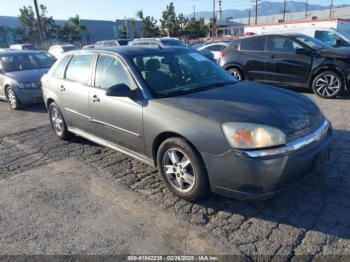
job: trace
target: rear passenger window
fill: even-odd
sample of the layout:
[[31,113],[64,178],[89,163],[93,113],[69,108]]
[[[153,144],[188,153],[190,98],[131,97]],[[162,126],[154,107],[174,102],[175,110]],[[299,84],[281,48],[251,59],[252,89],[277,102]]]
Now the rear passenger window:
[[241,41],[240,50],[245,51],[265,51],[265,47],[266,37],[251,37],[253,38],[249,38],[243,39]]
[[71,57],[72,56],[65,56],[59,63],[55,69],[52,74],[53,77],[62,79],[64,75],[64,71],[67,63],[68,61]]
[[65,77],[67,80],[80,82],[81,84],[88,85],[88,83],[89,85],[91,64],[93,60],[93,55],[91,54],[84,54],[80,55],[75,55],[71,60],[66,71],[66,77]]
[[213,46],[208,46],[206,49],[210,51],[222,51],[227,47],[223,45],[211,45]]

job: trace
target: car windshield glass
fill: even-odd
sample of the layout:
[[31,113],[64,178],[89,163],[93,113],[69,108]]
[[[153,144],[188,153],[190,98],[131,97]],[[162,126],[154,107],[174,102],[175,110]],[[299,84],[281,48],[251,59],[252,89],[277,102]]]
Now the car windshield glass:
[[305,35],[300,35],[302,36],[297,36],[296,39],[302,42],[311,48],[318,50],[327,48],[331,48],[331,46],[321,41]]
[[187,46],[185,43],[179,40],[162,40],[161,42],[166,46],[178,46],[182,47]]
[[137,56],[133,58],[133,62],[154,95],[160,97],[175,95],[185,93],[200,91],[209,88],[213,88],[232,83],[236,83],[237,81],[233,76],[205,57],[198,53],[194,52],[182,52],[172,53],[152,55]]
[[62,46],[62,48],[65,52],[73,50],[74,50],[78,49],[74,46]]
[[0,55],[0,59],[6,72],[18,71],[35,69],[42,68],[50,68],[55,61],[55,59],[51,56],[46,53],[32,53],[20,54],[16,53],[18,54],[8,54]]

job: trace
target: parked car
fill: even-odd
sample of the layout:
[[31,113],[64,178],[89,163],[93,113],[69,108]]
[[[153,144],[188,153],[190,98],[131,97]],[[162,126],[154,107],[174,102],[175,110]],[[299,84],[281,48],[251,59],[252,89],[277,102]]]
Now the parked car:
[[41,48],[37,45],[33,44],[14,44],[10,46],[10,49],[21,50],[38,50]]
[[96,42],[94,46],[97,47],[104,47],[119,46],[123,46],[128,45],[128,44],[130,40],[128,39],[115,39],[113,40],[108,40],[100,41]]
[[215,60],[219,60],[223,55],[224,54],[224,50],[229,46],[231,42],[211,42],[213,43],[208,43],[204,45],[197,49],[200,51],[203,50],[207,50],[213,53],[214,58]]
[[130,42],[129,43],[130,46],[157,46],[161,48],[170,47],[182,47],[190,49],[193,51],[198,52],[206,57],[211,60],[215,62],[214,56],[211,52],[207,50],[203,50],[199,51],[191,46],[188,45],[184,42],[177,38],[164,37],[162,38],[142,38],[136,39]]
[[18,109],[22,106],[33,103],[42,102],[43,100],[40,80],[43,74],[45,74],[55,61],[56,59],[46,52],[40,51],[12,51],[0,52],[0,99],[8,101],[12,109]]
[[247,79],[286,87],[293,86],[307,89],[311,88],[315,94],[323,98],[333,98],[341,94],[350,85],[350,49],[344,48],[333,48],[326,44],[320,41],[305,35],[304,34],[275,34],[246,37],[233,41],[232,45],[226,49],[223,57],[221,58],[220,65],[227,70],[239,80]]
[[83,46],[82,50],[83,48],[83,50],[95,48],[95,45],[84,45],[86,46]]
[[101,145],[115,149],[153,166],[157,166],[165,183],[172,192],[185,199],[192,201],[204,196],[211,190],[222,195],[250,199],[269,197],[303,179],[321,162],[327,158],[332,134],[332,128],[315,103],[304,95],[252,82],[239,82],[226,71],[203,56],[187,48],[168,48],[116,47],[103,50],[88,50],[71,52],[58,61],[42,79],[44,98],[53,130],[59,139],[68,139],[72,133],[86,138]]
[[77,47],[71,44],[61,44],[59,45],[54,45],[49,48],[48,52],[58,59],[62,57],[64,53],[70,51],[79,49]]

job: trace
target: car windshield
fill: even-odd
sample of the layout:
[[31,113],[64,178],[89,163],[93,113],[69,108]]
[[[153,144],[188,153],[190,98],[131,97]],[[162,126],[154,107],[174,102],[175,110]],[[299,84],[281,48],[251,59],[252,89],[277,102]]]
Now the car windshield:
[[299,35],[301,36],[297,36],[296,39],[302,42],[308,46],[313,49],[319,50],[329,48],[331,48],[331,46],[321,41],[311,37],[304,35]]
[[219,87],[231,83],[235,83],[238,81],[227,72],[201,54],[194,52],[180,52],[174,53],[170,52],[153,55],[133,56],[133,62],[152,92],[157,97],[162,97],[200,91],[205,89]]
[[74,46],[62,46],[62,48],[64,51],[65,52],[74,50],[78,49]]
[[160,41],[166,46],[176,46],[183,47],[188,46],[185,43],[179,40],[172,39],[164,40],[164,39]]
[[29,53],[21,54],[16,53],[12,54],[6,54],[0,55],[0,59],[2,63],[3,67],[6,72],[10,72],[17,71],[27,70],[43,68],[50,68],[55,61],[55,59],[50,55],[46,53]]

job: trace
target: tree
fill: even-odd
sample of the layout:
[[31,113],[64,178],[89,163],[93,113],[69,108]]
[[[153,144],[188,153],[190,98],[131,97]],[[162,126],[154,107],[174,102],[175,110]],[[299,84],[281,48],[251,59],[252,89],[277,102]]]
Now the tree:
[[204,19],[202,18],[201,17],[198,21],[194,18],[193,18],[189,20],[184,31],[185,34],[191,38],[206,37],[210,29],[209,28],[205,23]]
[[174,4],[171,2],[170,4],[166,6],[166,10],[162,12],[162,18],[160,19],[161,25],[161,34],[167,36],[181,36],[183,32],[182,32],[179,21],[178,17],[176,15]]
[[88,29],[87,28],[87,27],[81,23],[79,15],[74,16],[76,17],[71,17],[69,20],[71,24],[72,38],[73,41],[80,41],[81,39],[80,32]]
[[158,26],[157,25],[157,20],[150,16],[147,16],[145,17],[142,10],[138,10],[140,11],[137,11],[136,16],[141,20],[143,25],[142,27],[142,31],[143,37],[156,37],[160,36],[160,31]]
[[128,20],[128,23],[130,23],[131,31],[131,38],[133,39],[137,37],[138,33],[136,22],[136,20],[132,18]]
[[118,37],[125,39],[127,38],[128,32],[127,33],[128,29],[126,22],[127,23],[127,21],[125,21],[125,22],[120,24],[118,27],[119,33],[120,31],[120,36]]
[[9,40],[11,36],[11,29],[9,27],[5,26],[0,26],[0,47],[8,47]]

